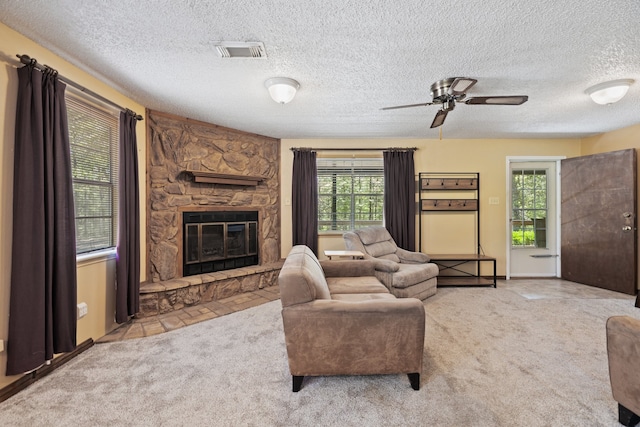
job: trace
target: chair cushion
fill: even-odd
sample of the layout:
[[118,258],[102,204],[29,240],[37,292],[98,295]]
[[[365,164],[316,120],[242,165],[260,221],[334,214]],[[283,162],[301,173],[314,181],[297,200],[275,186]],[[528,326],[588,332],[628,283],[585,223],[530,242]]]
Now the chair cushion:
[[335,299],[335,295],[340,294],[372,293],[389,293],[388,289],[374,276],[362,276],[358,277],[330,277],[326,278],[327,284],[332,298]]
[[360,238],[365,245],[369,245],[373,243],[390,240],[391,236],[386,228],[381,226],[373,226],[360,229],[354,231]]
[[377,258],[382,257],[388,255],[392,255],[396,258],[391,260],[399,263],[399,258],[395,254],[397,247],[392,241],[381,241],[375,243],[369,244],[365,244],[365,248],[368,254],[372,256]]
[[344,294],[337,294],[332,296],[334,300],[347,301],[353,302],[373,300],[382,299],[396,299],[395,296],[389,293],[364,293],[350,294],[346,293]]
[[397,272],[393,273],[393,287],[400,288],[406,288],[408,287],[437,276],[439,272],[438,265],[431,263],[425,264],[399,264],[400,268]]

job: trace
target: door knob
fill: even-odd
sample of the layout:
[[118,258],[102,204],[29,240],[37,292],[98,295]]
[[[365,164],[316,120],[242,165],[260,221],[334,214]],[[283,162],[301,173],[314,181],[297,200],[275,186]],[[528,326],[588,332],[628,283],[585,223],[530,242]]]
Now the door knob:
[[622,229],[623,231],[627,232],[632,230],[632,227],[630,226],[623,226]]

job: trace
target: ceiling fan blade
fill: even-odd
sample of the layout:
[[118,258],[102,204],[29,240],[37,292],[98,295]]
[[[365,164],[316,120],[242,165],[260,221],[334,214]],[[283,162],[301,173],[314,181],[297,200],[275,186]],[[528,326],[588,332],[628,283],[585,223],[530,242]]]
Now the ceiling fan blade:
[[427,103],[414,104],[406,105],[396,106],[390,107],[386,107],[380,109],[382,110],[387,110],[398,109],[407,108],[424,106],[428,106],[433,105],[432,101]]
[[451,84],[449,88],[448,93],[453,96],[457,96],[463,94],[474,85],[478,82],[476,79],[457,77]]
[[441,126],[444,122],[448,113],[448,111],[440,110],[438,110],[430,127],[435,128]]
[[465,104],[474,105],[520,105],[524,103],[528,100],[528,96],[489,96],[485,97],[475,97],[469,98],[463,101]]

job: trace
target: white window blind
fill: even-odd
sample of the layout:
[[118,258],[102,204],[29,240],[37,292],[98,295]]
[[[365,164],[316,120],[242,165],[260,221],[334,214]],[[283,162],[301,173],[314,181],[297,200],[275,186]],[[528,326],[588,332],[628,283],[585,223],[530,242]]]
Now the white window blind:
[[70,143],[75,211],[76,235],[76,253],[80,254],[115,247],[117,238],[118,178],[118,157],[119,121],[117,112],[108,112],[68,93],[66,97]]
[[347,231],[372,225],[383,225],[384,173],[382,158],[317,158],[318,187],[318,232]]

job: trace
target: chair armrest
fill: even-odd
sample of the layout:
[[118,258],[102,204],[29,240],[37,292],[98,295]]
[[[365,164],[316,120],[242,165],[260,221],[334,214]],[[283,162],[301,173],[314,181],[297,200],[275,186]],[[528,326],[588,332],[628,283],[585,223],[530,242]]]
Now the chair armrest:
[[375,270],[373,261],[364,259],[366,260],[345,260],[319,261],[326,277],[348,277],[371,276],[375,276]]
[[399,265],[395,262],[387,259],[383,259],[371,258],[374,264],[375,270],[392,273],[399,270]]
[[425,320],[424,305],[420,300],[413,298],[353,301],[319,300],[284,308],[282,314],[290,370],[293,375],[324,375],[402,373],[421,372],[424,346]]
[[637,391],[640,383],[640,320],[629,316],[613,316],[608,319],[606,324],[608,361],[611,386],[614,399],[628,409],[635,413],[640,415],[640,396]]
[[430,261],[430,257],[426,254],[419,252],[412,252],[401,248],[397,248],[396,255],[400,258],[401,262],[406,263],[426,263]]

